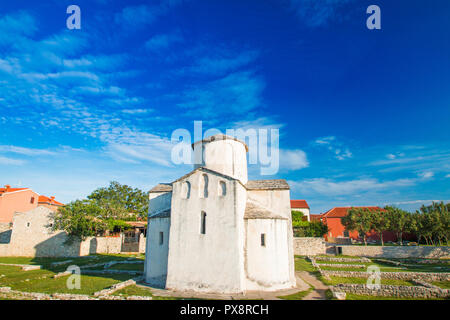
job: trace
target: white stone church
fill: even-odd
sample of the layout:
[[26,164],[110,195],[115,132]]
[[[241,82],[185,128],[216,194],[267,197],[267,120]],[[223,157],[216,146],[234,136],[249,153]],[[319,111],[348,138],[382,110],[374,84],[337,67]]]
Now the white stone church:
[[247,145],[237,139],[223,135],[215,135],[193,144],[195,161],[194,170],[172,183],[159,184],[150,191],[150,197],[145,270],[145,279],[149,284],[175,290],[226,293],[243,293],[256,290],[271,291],[295,287],[293,240],[289,187],[285,180],[248,180],[247,171]]

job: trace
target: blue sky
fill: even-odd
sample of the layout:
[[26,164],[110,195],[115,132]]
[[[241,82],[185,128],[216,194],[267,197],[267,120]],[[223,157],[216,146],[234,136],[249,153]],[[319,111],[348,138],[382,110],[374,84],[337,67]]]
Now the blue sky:
[[[0,13],[0,184],[31,187],[36,191],[66,202],[84,197],[94,189],[115,180],[147,190],[159,182],[172,181],[190,169],[170,162],[171,134],[177,128],[193,129],[193,120],[203,120],[203,128],[280,128],[281,170],[271,178],[286,178],[291,186],[291,198],[307,199],[313,213],[323,212],[335,206],[395,204],[413,210],[425,201],[450,199],[450,18],[450,1],[354,1],[350,0],[204,1],[185,0],[155,1],[69,1],[1,1]],[[80,5],[82,18],[82,30],[67,30],[66,25],[66,7],[71,4]],[[366,8],[373,3],[381,7],[382,30],[368,30]],[[255,168],[250,168],[250,178],[261,178]]]

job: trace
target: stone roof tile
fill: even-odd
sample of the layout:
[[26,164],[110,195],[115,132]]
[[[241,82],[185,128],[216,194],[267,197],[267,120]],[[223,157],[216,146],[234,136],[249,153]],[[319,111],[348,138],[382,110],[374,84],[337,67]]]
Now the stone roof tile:
[[149,192],[152,193],[167,192],[171,192],[172,190],[172,184],[168,183],[161,183],[152,188]]
[[150,216],[149,215],[149,219],[156,218],[167,218],[171,216],[171,209],[167,209],[165,210],[164,210]]
[[286,180],[282,179],[275,179],[271,180],[249,180],[245,186],[247,190],[289,190],[290,188]]
[[246,204],[245,214],[244,215],[244,219],[278,219],[287,220],[287,218],[273,212],[259,204],[255,202],[248,200]]

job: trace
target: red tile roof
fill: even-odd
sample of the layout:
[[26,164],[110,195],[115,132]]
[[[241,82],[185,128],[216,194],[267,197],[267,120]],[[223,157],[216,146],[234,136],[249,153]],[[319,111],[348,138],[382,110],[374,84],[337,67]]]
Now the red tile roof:
[[310,220],[313,221],[320,221],[321,217],[322,219],[323,214],[310,214]]
[[8,192],[13,192],[23,190],[29,189],[27,188],[12,188],[8,187],[10,188],[0,188],[0,194],[2,194]]
[[[325,218],[334,218],[343,217],[347,215],[349,210],[352,208],[352,207],[335,207],[321,215]],[[375,206],[371,207],[353,207],[354,208],[365,208],[371,210],[383,210],[382,208]]]
[[306,201],[307,200],[292,200],[290,201],[291,205],[291,208],[308,208],[309,210],[309,207]]
[[49,197],[41,195],[40,195],[38,199],[38,203],[45,203],[58,206],[63,206],[64,204],[59,202],[54,199],[54,197]]

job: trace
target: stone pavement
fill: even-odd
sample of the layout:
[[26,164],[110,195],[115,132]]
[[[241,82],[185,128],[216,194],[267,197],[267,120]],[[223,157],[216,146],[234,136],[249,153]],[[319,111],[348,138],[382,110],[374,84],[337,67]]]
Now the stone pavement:
[[296,276],[297,284],[296,288],[282,290],[269,292],[255,291],[249,291],[244,294],[226,294],[206,293],[202,293],[190,291],[180,291],[160,289],[154,288],[141,283],[136,286],[147,288],[151,288],[153,295],[157,296],[168,297],[178,297],[183,298],[221,300],[281,300],[277,297],[281,296],[290,295],[302,291],[308,290],[311,287],[300,278],[301,277]]
[[304,271],[297,272],[297,274],[306,282],[314,287],[314,290],[305,297],[304,296],[303,300],[325,300],[327,299],[325,293],[329,288],[329,287],[324,284],[314,276],[308,272]]

